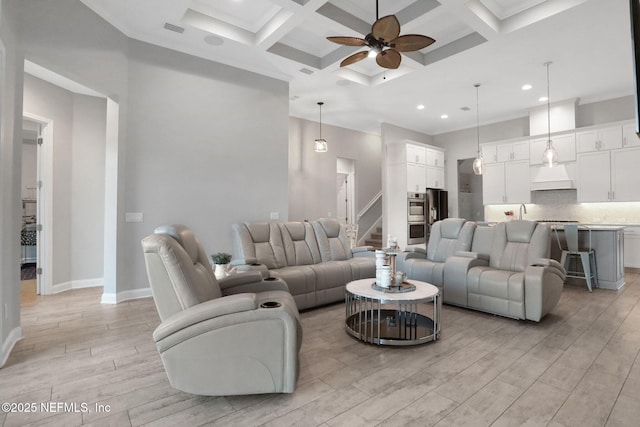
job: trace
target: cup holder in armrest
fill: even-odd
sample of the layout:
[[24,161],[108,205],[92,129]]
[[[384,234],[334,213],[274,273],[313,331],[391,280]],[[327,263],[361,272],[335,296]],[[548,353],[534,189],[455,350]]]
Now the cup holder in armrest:
[[262,280],[266,281],[276,281],[279,279],[272,277],[269,277]]
[[260,304],[260,307],[263,308],[277,308],[281,306],[282,305],[278,302],[274,301],[268,301]]

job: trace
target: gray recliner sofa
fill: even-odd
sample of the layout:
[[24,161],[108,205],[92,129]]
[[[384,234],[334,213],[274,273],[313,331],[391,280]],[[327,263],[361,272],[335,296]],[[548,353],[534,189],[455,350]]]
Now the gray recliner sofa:
[[[442,270],[442,280],[443,302],[513,318],[539,321],[557,305],[562,292],[565,273],[561,265],[556,261],[549,258],[551,237],[549,226],[533,221],[513,220],[490,227],[474,227],[470,250],[458,250],[450,256],[443,255],[450,252],[453,246],[468,247],[467,234],[459,234],[460,243],[452,239],[444,245],[435,245],[434,252],[442,251],[440,255],[432,255],[432,259],[445,258]],[[414,259],[409,258],[404,262],[412,264],[407,277],[418,280],[437,280],[440,276],[424,273],[433,271],[435,267],[430,267],[435,261],[427,259],[418,259],[413,255]],[[433,244],[430,238],[429,245]],[[435,239],[440,240],[436,234]]]
[[280,280],[264,280],[260,272],[248,272],[217,280],[202,246],[192,231],[181,225],[159,227],[142,241],[146,268],[154,300],[162,322],[152,334],[172,387],[192,394],[218,396],[266,393],[290,393],[294,391],[298,372],[298,354],[302,340],[302,330],[296,305],[285,283]]
[[323,218],[310,222],[286,222],[282,223],[266,222],[233,224],[232,228],[234,253],[232,263],[238,270],[257,270],[268,276],[281,279],[286,282],[299,310],[344,300],[346,284],[351,281],[364,278],[375,278],[375,255],[372,247],[367,246],[352,248],[344,226],[333,218]]

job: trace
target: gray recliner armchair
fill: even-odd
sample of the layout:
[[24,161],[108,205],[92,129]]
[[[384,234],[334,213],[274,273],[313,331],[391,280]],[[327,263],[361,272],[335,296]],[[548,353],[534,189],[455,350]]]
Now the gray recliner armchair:
[[181,225],[161,226],[142,240],[147,272],[154,300],[162,322],[154,332],[153,336],[172,387],[192,394],[217,396],[268,393],[290,393],[294,391],[298,370],[298,352],[301,344],[302,334],[298,311],[285,282],[275,279],[264,280],[259,272],[239,273],[220,280],[216,279],[202,246],[191,230]]

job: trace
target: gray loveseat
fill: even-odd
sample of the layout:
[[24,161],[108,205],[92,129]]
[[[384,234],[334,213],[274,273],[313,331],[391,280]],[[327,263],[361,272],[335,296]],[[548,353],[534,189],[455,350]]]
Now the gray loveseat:
[[549,226],[532,221],[517,220],[500,223],[491,227],[482,227],[462,219],[446,219],[434,225],[426,253],[415,252],[406,254],[397,267],[406,271],[408,278],[429,282],[439,286],[443,293],[443,302],[509,317],[539,321],[555,307],[559,300],[563,287],[566,272],[558,262],[549,258],[551,237]]
[[233,257],[232,264],[239,270],[259,270],[266,276],[274,277],[285,281],[299,309],[304,309],[344,300],[345,287],[348,282],[364,278],[375,278],[375,255],[372,247],[367,246],[351,248],[344,226],[333,218],[323,218],[310,222],[286,222],[282,223],[266,222],[234,224],[232,228],[233,236]]

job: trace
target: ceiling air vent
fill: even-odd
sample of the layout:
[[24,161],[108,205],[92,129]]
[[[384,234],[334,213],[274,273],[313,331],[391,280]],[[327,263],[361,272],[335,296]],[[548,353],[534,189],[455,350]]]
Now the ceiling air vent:
[[165,23],[163,27],[168,30],[171,31],[178,33],[180,33],[180,34],[184,32],[184,28],[173,24],[167,23]]
[[314,73],[315,72],[311,70],[306,68],[303,68],[299,70],[300,72],[305,74],[310,75]]

